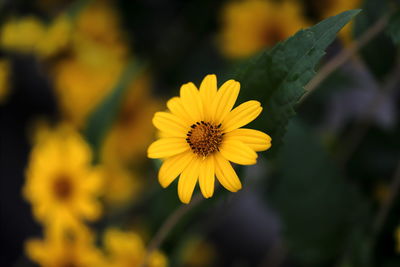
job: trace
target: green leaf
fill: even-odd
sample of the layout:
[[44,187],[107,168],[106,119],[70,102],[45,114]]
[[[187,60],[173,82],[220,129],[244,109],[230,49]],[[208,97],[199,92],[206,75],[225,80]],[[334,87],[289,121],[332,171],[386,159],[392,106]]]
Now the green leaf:
[[116,116],[125,91],[127,89],[127,85],[143,70],[143,64],[135,60],[127,65],[124,71],[121,75],[115,87],[111,92],[99,106],[92,113],[89,117],[86,124],[86,128],[84,132],[86,139],[91,146],[94,152],[94,161],[98,161],[98,154],[103,140],[108,130],[111,126]]
[[396,45],[400,44],[400,11],[398,11],[393,15],[392,15],[389,21],[388,27],[387,28],[387,32],[392,39],[393,41]]
[[368,227],[367,221],[369,221],[368,205],[355,185],[344,178],[313,132],[298,120],[293,120],[289,125],[289,130],[285,138],[285,144],[279,154],[277,167],[280,171],[275,183],[270,189],[270,201],[280,215],[283,227],[283,235],[290,254],[301,266],[326,266],[321,264],[332,263],[336,260],[340,260],[351,247],[350,243],[354,236]]
[[272,147],[275,151],[281,144],[289,119],[295,115],[294,109],[299,99],[305,92],[304,87],[311,79],[315,74],[314,68],[325,53],[325,49],[330,45],[335,38],[338,31],[350,21],[361,10],[350,10],[329,18],[308,29],[300,31],[290,38],[283,42],[277,45],[271,50],[263,53],[244,67],[238,74],[236,79],[241,82],[243,95],[247,98],[257,96],[263,96],[261,100],[265,109],[262,115],[262,129],[266,131],[272,138]]

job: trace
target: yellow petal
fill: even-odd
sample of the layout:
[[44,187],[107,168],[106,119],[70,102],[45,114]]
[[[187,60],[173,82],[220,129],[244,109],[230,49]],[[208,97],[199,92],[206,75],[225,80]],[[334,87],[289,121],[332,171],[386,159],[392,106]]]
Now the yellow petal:
[[156,112],[154,116],[152,121],[154,126],[158,129],[163,132],[163,136],[174,137],[185,137],[186,133],[189,131],[189,127],[190,125],[185,126],[184,122],[177,117],[176,115],[166,112]]
[[98,201],[90,199],[87,197],[88,199],[81,199],[76,201],[75,204],[77,208],[83,217],[90,221],[96,220],[101,215],[102,207]]
[[180,90],[181,102],[185,110],[190,117],[192,119],[193,123],[203,120],[203,110],[201,98],[199,94],[199,92],[196,87],[193,83],[188,83],[183,85],[182,85]]
[[243,103],[231,111],[226,117],[223,123],[222,128],[224,132],[229,132],[233,130],[241,127],[251,122],[252,121],[261,113],[262,109],[260,102],[252,100]]
[[225,139],[237,140],[242,142],[246,145],[247,145],[252,149],[256,151],[264,151],[270,148],[271,146],[271,137],[268,135],[262,132],[257,130],[241,128],[242,129],[237,129],[227,133],[224,136]]
[[167,102],[167,106],[168,108],[171,112],[172,113],[181,119],[185,121],[185,125],[186,124],[190,125],[194,123],[184,108],[181,100],[179,97],[173,97]]
[[223,187],[224,186],[228,191],[235,192],[241,189],[242,187],[241,183],[236,173],[231,165],[222,155],[217,153],[213,156],[215,161],[215,166],[216,176],[219,181]]
[[224,140],[220,148],[220,151],[223,156],[228,160],[235,163],[243,165],[251,165],[256,163],[257,155],[257,153],[248,146],[237,140],[233,140],[229,138],[225,138],[228,140]]
[[47,251],[48,248],[45,246],[44,242],[37,239],[31,239],[25,242],[25,249],[27,256],[36,262],[43,263],[43,262],[47,257],[48,254]]
[[200,86],[200,90],[199,90],[203,105],[204,113],[204,120],[210,121],[212,119],[211,114],[211,107],[210,105],[215,97],[217,93],[217,80],[216,75],[212,74],[211,75],[207,75],[203,80]]
[[149,158],[164,158],[176,155],[177,154],[184,152],[190,148],[184,138],[179,138],[173,137],[175,138],[163,138],[156,141],[151,144],[148,149],[147,152]]
[[191,162],[183,171],[179,179],[178,186],[178,195],[182,203],[188,204],[190,202],[196,183],[199,176],[199,171],[200,159],[196,158],[194,158]]
[[78,184],[79,186],[85,194],[90,193],[95,193],[96,195],[100,195],[104,187],[104,175],[105,175],[104,171],[105,170],[100,167],[95,167],[97,168],[93,168],[89,174],[85,174],[86,177],[83,177],[85,179],[78,179],[81,178],[79,175],[71,176],[76,178],[74,182],[76,187]]
[[221,123],[231,110],[235,103],[239,93],[240,89],[240,83],[233,80],[229,80],[224,83],[218,91],[213,102],[211,107],[213,118],[214,123],[218,124]]
[[215,171],[215,166],[213,157],[207,157],[201,162],[200,169],[199,178],[199,182],[200,188],[202,193],[205,198],[211,198],[214,192]]
[[167,266],[168,266],[168,261],[165,255],[162,253],[158,251],[156,251],[149,255],[149,266],[155,267],[156,266],[162,267]]
[[191,151],[186,151],[186,152],[176,155],[165,160],[162,165],[159,171],[158,178],[160,183],[162,187],[166,188],[167,187],[174,181],[176,177],[182,173],[182,172],[191,161],[193,159],[194,155]]

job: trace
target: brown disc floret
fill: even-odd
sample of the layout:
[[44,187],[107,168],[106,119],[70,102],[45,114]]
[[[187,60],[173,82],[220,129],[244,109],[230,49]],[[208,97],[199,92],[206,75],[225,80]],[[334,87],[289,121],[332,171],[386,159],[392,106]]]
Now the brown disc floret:
[[217,125],[207,122],[201,121],[196,123],[192,125],[191,124],[191,128],[187,134],[186,140],[189,145],[194,153],[200,156],[205,157],[219,150],[222,141],[223,135],[221,128],[221,124]]

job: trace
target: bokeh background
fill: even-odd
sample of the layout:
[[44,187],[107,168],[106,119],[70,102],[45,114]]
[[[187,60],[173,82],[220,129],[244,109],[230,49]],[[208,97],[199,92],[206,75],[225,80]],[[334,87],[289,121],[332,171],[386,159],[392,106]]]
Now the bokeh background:
[[[298,115],[291,121],[282,147],[277,151],[263,153],[256,166],[238,169],[244,187],[239,193],[229,193],[219,188],[212,199],[202,200],[177,222],[157,251],[147,258],[150,266],[349,266],[400,266],[400,203],[398,195],[400,180],[400,126],[399,122],[400,76],[399,49],[388,32],[392,21],[384,20],[374,33],[370,33],[376,23],[396,12],[399,1],[361,0],[232,0],[220,1],[136,0],[100,1],[66,0],[2,0],[0,6],[0,205],[1,266],[142,266],[147,246],[168,216],[181,207],[176,192],[176,183],[163,190],[156,179],[159,162],[146,159],[146,147],[157,137],[151,119],[155,111],[165,109],[166,100],[177,95],[182,84],[191,81],[198,85],[206,74],[217,74],[219,85],[230,77],[247,59],[323,19],[349,9],[362,8],[362,13],[339,33],[321,63],[322,68],[350,49],[367,33],[371,38],[355,50],[345,63],[329,73],[297,107]],[[80,195],[64,206],[55,203],[78,189]],[[56,185],[49,186],[60,172],[64,174]],[[73,218],[64,209],[73,211]],[[67,231],[59,236],[60,228]]]

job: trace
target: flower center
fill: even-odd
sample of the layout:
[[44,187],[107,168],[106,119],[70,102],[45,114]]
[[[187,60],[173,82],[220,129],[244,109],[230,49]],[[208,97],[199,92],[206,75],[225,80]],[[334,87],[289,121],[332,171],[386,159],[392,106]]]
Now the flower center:
[[197,122],[191,126],[191,130],[187,134],[186,140],[195,154],[205,157],[217,151],[219,151],[219,147],[222,141],[223,134],[220,128],[222,124],[216,125],[207,122],[201,121],[202,122]]
[[68,199],[71,195],[73,190],[73,187],[69,178],[69,177],[64,174],[61,174],[54,182],[53,187],[55,194],[56,197],[60,200],[64,200]]

